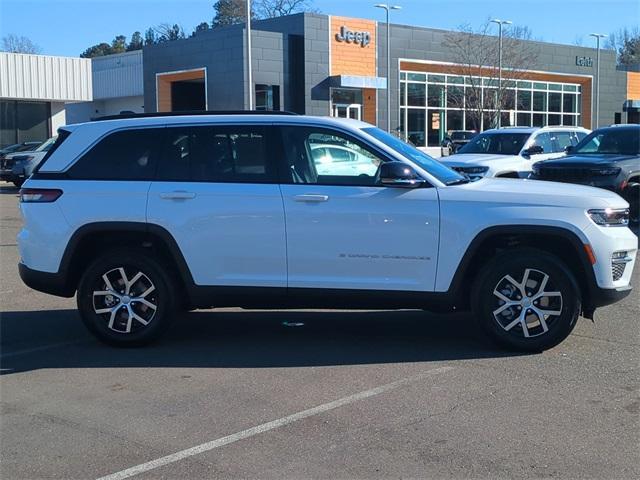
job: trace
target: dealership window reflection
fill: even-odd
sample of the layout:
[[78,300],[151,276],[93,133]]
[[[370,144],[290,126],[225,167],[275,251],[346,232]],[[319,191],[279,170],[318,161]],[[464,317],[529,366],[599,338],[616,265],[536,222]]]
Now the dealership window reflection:
[[[495,79],[468,77],[446,74],[430,74],[406,71],[401,71],[399,100],[400,104],[400,135],[419,147],[438,146],[448,131],[455,130],[485,130],[494,127],[495,119],[494,110],[485,107],[485,114],[480,119],[467,107],[466,102],[477,103],[471,96],[476,95],[487,105],[495,107],[497,103],[497,91]],[[581,124],[581,86],[576,84],[553,82],[511,81],[503,93],[503,106],[501,114],[501,126],[534,126],[557,125],[577,126]]]

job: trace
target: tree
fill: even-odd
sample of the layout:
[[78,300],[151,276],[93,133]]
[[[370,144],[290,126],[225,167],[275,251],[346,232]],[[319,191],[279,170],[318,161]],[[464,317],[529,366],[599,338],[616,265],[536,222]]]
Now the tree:
[[604,44],[604,48],[615,50],[617,54],[617,63],[619,66],[628,67],[640,65],[640,27],[626,28],[626,27],[615,32],[611,33]]
[[153,45],[157,43],[156,36],[155,32],[153,28],[148,28],[145,32],[144,46]]
[[198,25],[195,28],[191,35],[193,37],[197,32],[206,31],[210,29],[210,27],[209,23],[205,22],[203,22]]
[[[246,19],[246,0],[217,0],[213,6],[216,13],[211,26],[216,27],[244,23]],[[255,18],[255,8],[252,8],[252,18]]]
[[178,24],[171,25],[167,23],[163,23],[154,28],[156,36],[156,42],[159,43],[177,40],[186,38],[183,29]]
[[132,34],[131,39],[126,49],[128,51],[140,50],[143,46],[143,39],[141,34],[138,30]]
[[[526,70],[532,69],[537,64],[537,50],[531,41],[532,35],[528,27],[513,26],[503,30],[503,42],[502,55],[503,65],[501,86],[499,86],[499,38],[493,34],[495,27],[488,19],[477,31],[468,25],[460,26],[459,31],[446,34],[444,44],[450,50],[452,59],[457,65],[450,68],[450,73],[464,76],[467,87],[451,88],[452,92],[447,92],[449,104],[463,109],[474,125],[466,125],[480,131],[498,125],[498,110],[502,111],[503,124],[507,110],[513,110],[515,103],[514,89],[517,80],[524,78]],[[485,83],[483,89],[483,78]]]
[[122,35],[117,35],[112,42],[111,47],[111,54],[120,53],[124,53],[127,49],[126,36]]
[[110,44],[102,42],[104,43],[97,44],[90,47],[80,54],[80,58],[92,58],[111,54],[112,52],[111,50],[112,48]]
[[28,38],[24,36],[18,36],[14,34],[10,34],[2,37],[2,51],[14,53],[37,54],[42,51],[41,47],[35,44]]
[[273,18],[292,14],[305,11],[308,12],[315,12],[318,10],[311,6],[311,2],[308,0],[255,0],[255,9],[259,18]]

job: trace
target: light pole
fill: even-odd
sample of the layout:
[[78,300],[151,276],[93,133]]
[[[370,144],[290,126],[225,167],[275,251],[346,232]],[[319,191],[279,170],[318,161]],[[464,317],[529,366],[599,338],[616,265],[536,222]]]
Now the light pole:
[[492,19],[491,22],[493,23],[497,23],[499,27],[499,63],[498,70],[499,78],[498,82],[497,103],[497,125],[499,129],[501,126],[501,107],[502,85],[502,55],[503,33],[503,25],[508,25],[512,24],[512,21],[506,20],[496,19]]
[[248,109],[253,111],[253,96],[252,73],[252,65],[251,42],[251,0],[246,0],[246,34],[247,36],[246,41],[247,49],[246,53],[247,61],[247,67],[248,93]]
[[396,5],[380,4],[376,4],[375,7],[379,8],[383,8],[386,12],[386,31],[387,53],[387,130],[390,134],[391,130],[391,96],[390,89],[391,91],[390,78],[390,68],[391,64],[390,55],[390,34],[389,11],[392,10],[398,10],[402,8]]
[[595,108],[595,121],[593,122],[594,128],[598,128],[599,124],[600,87],[600,78],[599,74],[600,70],[600,39],[608,36],[604,34],[592,33],[589,35],[596,38],[597,57],[596,60],[596,85]]

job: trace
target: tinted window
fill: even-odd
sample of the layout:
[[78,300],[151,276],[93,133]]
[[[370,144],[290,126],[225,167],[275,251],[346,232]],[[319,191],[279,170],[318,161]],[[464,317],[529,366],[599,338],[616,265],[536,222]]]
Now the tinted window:
[[636,155],[640,152],[640,128],[610,128],[612,129],[599,130],[595,131],[590,134],[576,146],[575,153],[586,154],[594,153],[601,154],[613,154]]
[[347,135],[331,130],[317,128],[295,127],[282,127],[283,141],[290,174],[286,180],[294,183],[336,185],[369,186],[374,185],[377,171],[384,158],[371,151],[358,141]]
[[555,132],[554,135],[557,146],[556,151],[563,151],[566,147],[574,145],[574,137],[573,133],[569,132]]
[[113,180],[150,180],[154,178],[157,154],[161,146],[163,129],[153,128],[155,129],[144,129],[120,131],[108,135],[84,155],[80,159],[69,171],[69,176],[76,179]]
[[554,151],[550,133],[542,133],[537,135],[531,146],[541,146],[543,149],[543,153],[551,153]]
[[459,154],[478,153],[512,155],[518,155],[527,139],[531,135],[527,133],[483,133],[475,137],[466,145],[457,151]]
[[159,179],[167,181],[237,182],[242,183],[254,183],[277,182],[276,167],[267,159],[267,133],[264,127],[241,126],[217,127],[213,126],[166,128],[166,144],[158,174]]

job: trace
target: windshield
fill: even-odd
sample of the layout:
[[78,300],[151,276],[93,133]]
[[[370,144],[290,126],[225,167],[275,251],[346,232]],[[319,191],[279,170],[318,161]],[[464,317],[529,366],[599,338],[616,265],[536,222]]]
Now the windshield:
[[510,132],[490,133],[486,132],[477,136],[470,141],[465,146],[458,150],[457,154],[485,154],[508,155],[518,155],[522,149],[525,143],[530,136],[530,133],[516,133]]
[[599,130],[593,132],[586,137],[577,145],[572,153],[583,154],[609,154],[638,155],[640,152],[640,129],[634,128],[610,128],[612,129]]
[[451,139],[454,140],[468,140],[472,138],[475,134],[475,132],[454,131],[451,135]]
[[34,151],[38,152],[43,151],[48,151],[55,142],[58,136],[54,136],[43,143],[34,150]]
[[447,185],[464,181],[465,177],[439,162],[415,147],[384,131],[375,127],[364,128],[363,131],[385,144],[404,157],[422,168],[439,180]]

